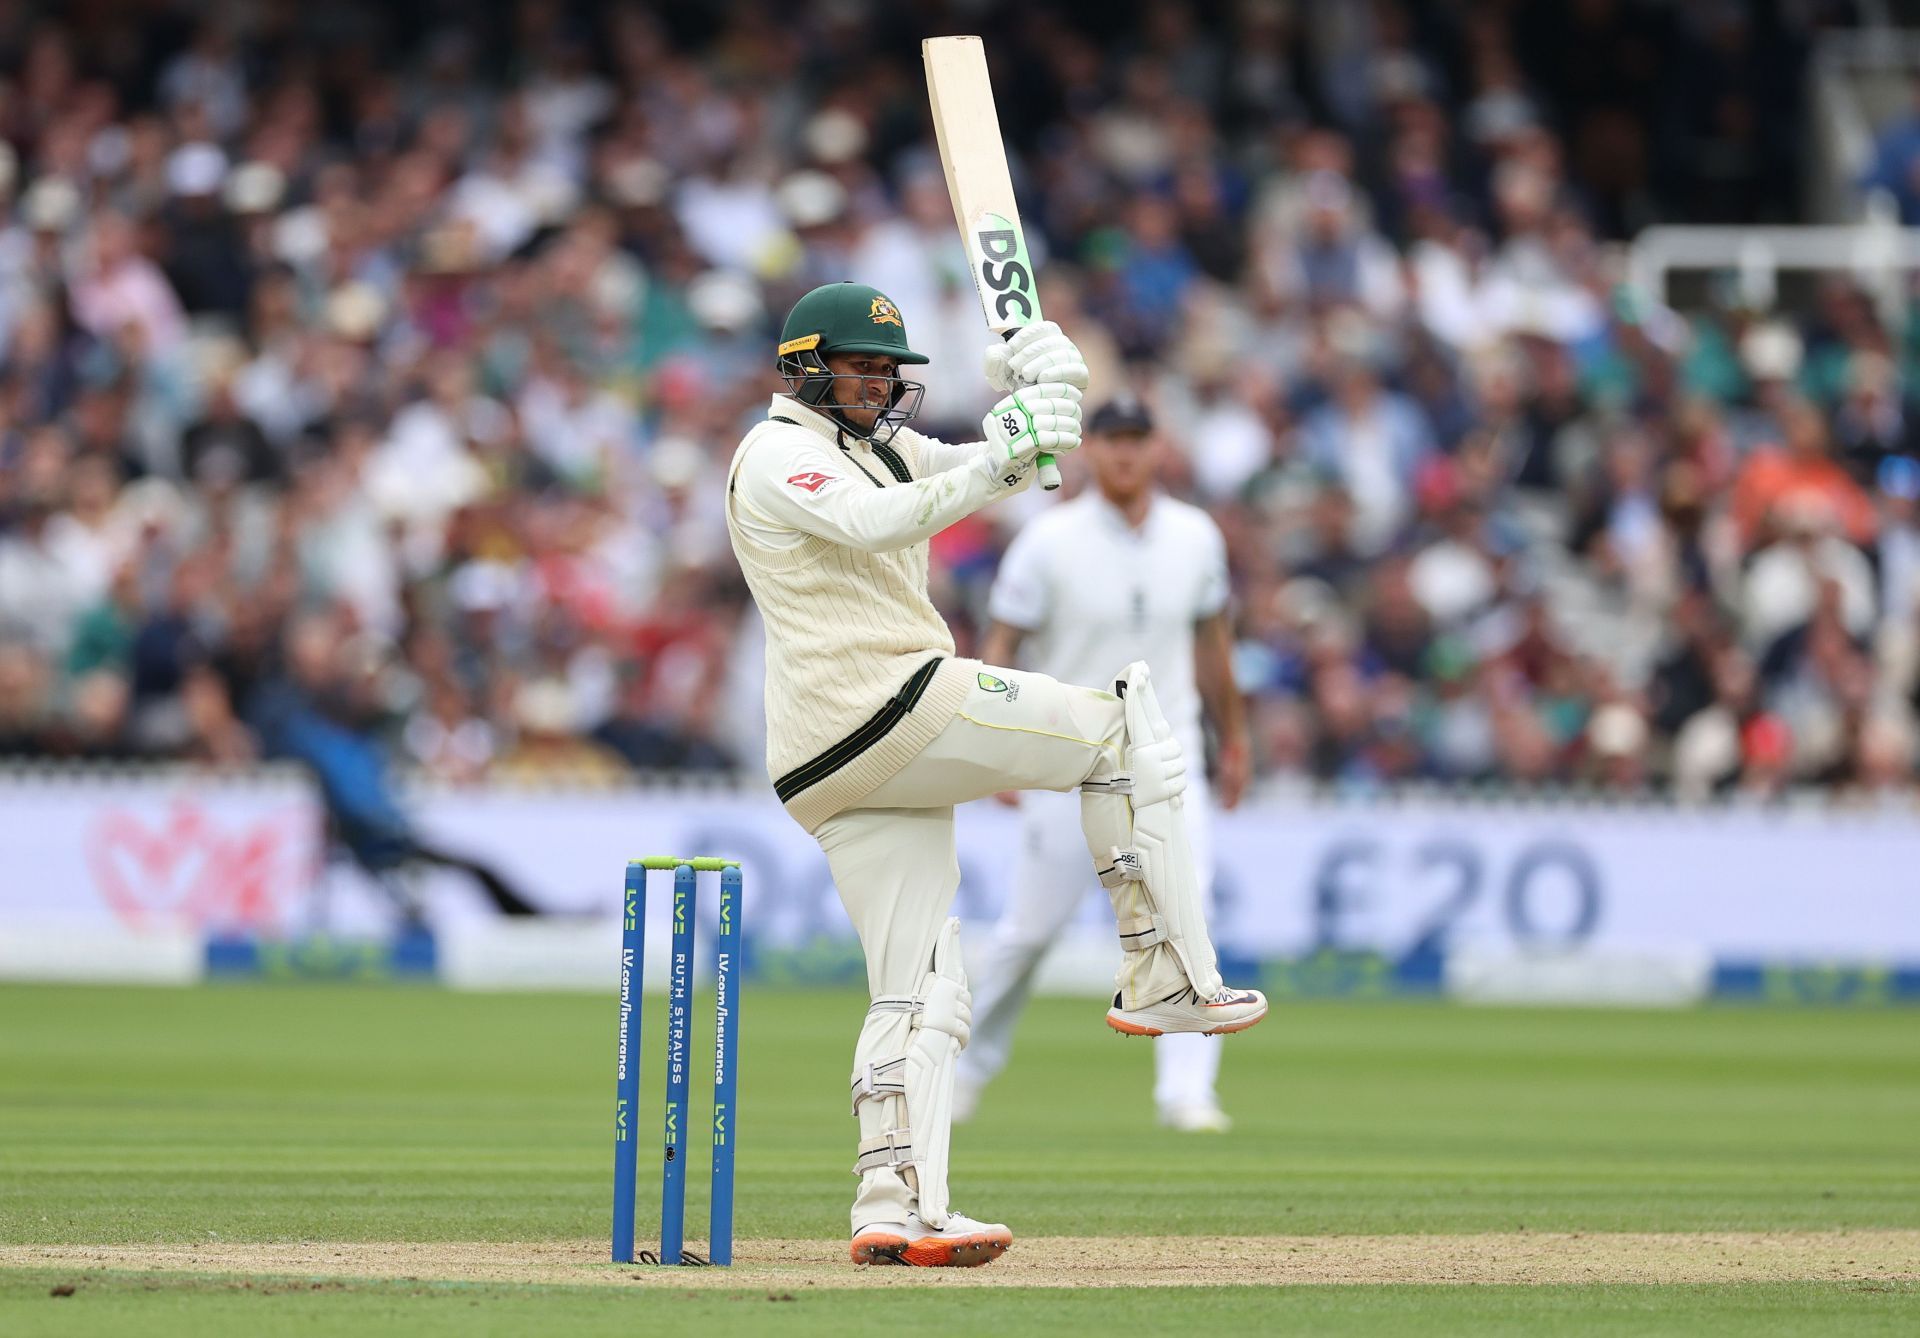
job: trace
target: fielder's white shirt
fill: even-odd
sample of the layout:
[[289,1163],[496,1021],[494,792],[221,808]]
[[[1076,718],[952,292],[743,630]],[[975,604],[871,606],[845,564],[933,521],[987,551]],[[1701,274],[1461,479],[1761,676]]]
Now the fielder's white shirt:
[[1230,594],[1224,540],[1215,522],[1201,509],[1156,493],[1138,530],[1094,488],[1072,501],[1049,509],[1019,532],[1002,561],[989,599],[991,617],[1026,632],[1022,664],[1064,682],[1110,690],[1121,669],[1137,659],[1148,662],[1161,709],[1192,757],[1199,757],[1201,704],[1194,673],[1195,623],[1224,611]]

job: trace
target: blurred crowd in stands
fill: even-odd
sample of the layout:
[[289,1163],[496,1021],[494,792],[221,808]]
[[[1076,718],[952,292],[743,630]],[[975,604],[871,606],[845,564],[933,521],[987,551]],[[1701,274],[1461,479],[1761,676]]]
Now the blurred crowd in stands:
[[[1081,342],[1102,388],[1148,394],[1173,447],[1169,486],[1209,507],[1228,535],[1259,771],[1340,782],[1508,780],[1771,794],[1802,783],[1897,789],[1913,783],[1920,684],[1920,309],[1875,301],[1837,274],[1796,308],[1760,309],[1729,283],[1683,314],[1625,284],[1623,241],[1654,221],[1792,221],[1805,57],[1821,26],[1854,19],[1850,4],[1521,0],[911,5],[847,0],[678,5],[145,2],[9,6],[0,17],[0,755],[246,760],[296,755],[330,727],[444,779],[759,767],[761,640],[723,531],[724,464],[773,391],[772,336],[788,304],[815,283],[854,277],[891,294],[932,366],[919,425],[940,436],[977,436],[985,341],[928,126],[916,42],[927,32],[985,30],[1051,315]],[[936,593],[967,653],[1007,534],[1045,500],[1028,496],[936,540]]]

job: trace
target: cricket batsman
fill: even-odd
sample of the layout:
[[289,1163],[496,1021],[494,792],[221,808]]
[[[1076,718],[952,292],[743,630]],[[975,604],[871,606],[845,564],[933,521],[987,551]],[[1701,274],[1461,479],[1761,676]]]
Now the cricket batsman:
[[1142,662],[1114,668],[1110,692],[961,659],[928,594],[928,539],[952,523],[1029,484],[1037,455],[1078,448],[1086,362],[1055,324],[1039,322],[988,348],[987,379],[1004,396],[983,420],[984,441],[950,446],[908,429],[923,389],[898,373],[928,360],[911,349],[899,308],[872,287],[842,282],[815,289],[797,302],[781,330],[777,367],[788,388],[742,441],[729,468],[727,516],[731,541],[767,629],[768,770],[788,813],[819,841],[866,956],[871,1004],[855,1048],[850,1101],[859,1125],[850,1253],[855,1262],[964,1267],[992,1261],[1013,1243],[1007,1226],[974,1220],[950,1208],[947,1171],[957,1058],[970,1036],[971,1000],[950,905],[959,881],[953,806],[1011,788],[1080,792],[1080,826],[1094,868],[1111,896],[1122,953],[1108,1025],[1127,1034],[1230,1033],[1255,1025],[1268,1011],[1263,994],[1224,986],[1209,937],[1184,816],[1187,763]]
[[[1161,493],[1155,484],[1164,444],[1142,402],[1124,395],[1102,405],[1090,418],[1084,450],[1094,487],[1027,524],[1004,556],[990,597],[991,624],[981,649],[992,663],[1027,662],[1064,683],[1100,683],[1116,666],[1143,659],[1154,666],[1157,695],[1187,758],[1201,758],[1202,702],[1216,729],[1220,805],[1236,805],[1250,775],[1250,750],[1243,704],[1232,678],[1225,538],[1206,512]],[[955,1121],[969,1118],[983,1088],[1008,1061],[1014,1028],[1040,962],[1074,915],[1091,880],[1067,795],[1033,791],[1021,796],[1023,839],[1019,873],[976,978],[973,1036],[958,1064]],[[1184,1132],[1224,1132],[1231,1126],[1215,1094],[1221,1048],[1203,1035],[1179,1032],[1156,1040],[1154,1098],[1162,1125]],[[1190,768],[1184,808],[1196,882],[1209,911],[1213,892],[1208,783],[1202,767]],[[1017,660],[1023,641],[1033,653],[1030,661]]]

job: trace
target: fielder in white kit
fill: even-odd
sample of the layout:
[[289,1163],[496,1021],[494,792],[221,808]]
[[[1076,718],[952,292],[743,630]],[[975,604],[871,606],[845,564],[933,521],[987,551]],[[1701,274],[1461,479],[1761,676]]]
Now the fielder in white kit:
[[1218,973],[1185,826],[1186,760],[1142,662],[1111,668],[1112,692],[964,660],[927,593],[929,537],[981,507],[1028,485],[1039,454],[1078,447],[1085,360],[1051,322],[1029,326],[987,350],[987,380],[1005,395],[983,421],[984,441],[951,446],[907,429],[921,387],[897,376],[901,365],[927,362],[907,344],[902,313],[873,288],[843,282],[816,289],[797,302],[782,330],[777,366],[788,387],[735,451],[726,501],[729,537],[767,629],[768,770],[788,813],[819,841],[866,956],[871,1002],[855,1048],[850,1096],[859,1128],[850,1253],[856,1262],[960,1267],[994,1260],[1013,1242],[1006,1225],[974,1220],[949,1207],[948,1160],[956,1062],[970,1035],[971,998],[951,903],[959,882],[953,806],[1009,789],[1080,790],[1079,826],[1087,853],[1109,892],[1122,951],[1108,1026],[1131,1034],[1228,1033],[1255,1025],[1268,1011],[1261,992],[1227,988]]
[[[989,603],[992,622],[981,651],[990,663],[1027,665],[1065,683],[1103,683],[1116,664],[1149,662],[1158,699],[1188,759],[1204,757],[1201,728],[1203,700],[1216,731],[1220,805],[1235,807],[1249,777],[1250,753],[1243,704],[1232,678],[1225,539],[1206,512],[1160,493],[1156,482],[1163,447],[1144,404],[1122,396],[1094,412],[1080,457],[1089,467],[1093,485],[1071,502],[1049,510],[1022,529],[1002,560]],[[1014,1030],[1044,955],[1070,923],[1092,884],[1070,795],[1031,790],[1019,796],[1024,839],[1016,882],[974,979],[972,1039],[959,1060],[955,1098],[956,1121],[969,1119],[981,1093],[1010,1057]],[[1162,1124],[1186,1132],[1224,1132],[1230,1124],[1215,1095],[1221,1047],[1203,1034],[1162,1035],[1156,1042],[1154,1099]],[[1211,914],[1213,871],[1207,778],[1198,764],[1189,767],[1185,809],[1187,833],[1203,903]]]

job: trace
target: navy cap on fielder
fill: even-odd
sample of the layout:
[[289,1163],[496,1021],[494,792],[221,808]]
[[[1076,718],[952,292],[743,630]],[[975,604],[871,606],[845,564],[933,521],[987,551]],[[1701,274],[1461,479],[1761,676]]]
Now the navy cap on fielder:
[[1123,394],[1105,402],[1094,411],[1087,424],[1087,432],[1095,434],[1128,433],[1146,434],[1153,430],[1152,418],[1144,403],[1135,397]]

